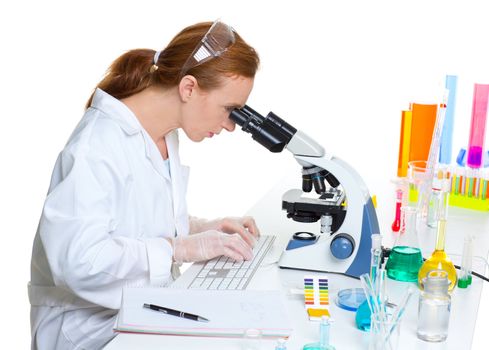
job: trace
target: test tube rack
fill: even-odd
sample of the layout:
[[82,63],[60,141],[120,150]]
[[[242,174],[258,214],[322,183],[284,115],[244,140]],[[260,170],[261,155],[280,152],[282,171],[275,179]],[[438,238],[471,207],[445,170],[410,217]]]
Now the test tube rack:
[[486,169],[472,169],[464,167],[454,167],[450,169],[450,191],[449,204],[453,206],[482,211],[489,211],[489,171]]

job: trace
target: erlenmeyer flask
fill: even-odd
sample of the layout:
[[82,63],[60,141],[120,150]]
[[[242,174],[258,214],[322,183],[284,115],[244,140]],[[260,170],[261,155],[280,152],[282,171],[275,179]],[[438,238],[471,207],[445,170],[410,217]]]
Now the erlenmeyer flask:
[[415,282],[418,280],[418,272],[423,262],[421,250],[420,251],[417,234],[417,220],[418,210],[416,207],[408,206],[403,206],[401,209],[401,228],[387,262],[386,267],[388,277],[398,281]]

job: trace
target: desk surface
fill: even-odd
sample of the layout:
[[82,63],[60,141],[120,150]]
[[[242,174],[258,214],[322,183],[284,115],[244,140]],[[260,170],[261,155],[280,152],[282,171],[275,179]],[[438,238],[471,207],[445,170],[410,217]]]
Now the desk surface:
[[[277,235],[276,242],[267,256],[248,287],[250,289],[279,289],[286,293],[286,307],[294,329],[287,343],[287,349],[301,349],[304,344],[317,341],[319,337],[319,323],[309,321],[304,308],[303,296],[289,293],[291,289],[303,289],[303,276],[308,272],[279,269],[276,263],[291,234],[301,225],[285,218],[279,204],[282,193],[291,187],[286,181],[275,187],[252,208],[248,214],[253,215],[263,233]],[[466,290],[456,288],[452,295],[452,305],[448,340],[442,343],[429,343],[419,340],[416,336],[418,298],[419,293],[417,288],[406,311],[401,327],[400,349],[420,350],[427,349],[470,349],[483,283],[479,278],[474,278],[473,284]],[[245,342],[241,339],[222,339],[132,334],[120,334],[104,349],[132,349],[136,348],[153,349],[247,349]],[[354,319],[355,313],[339,309],[334,302],[338,291],[345,288],[360,287],[359,281],[345,276],[334,274],[325,274],[329,276],[330,309],[331,315],[335,321],[331,328],[331,343],[339,350],[368,349],[369,334],[356,329]],[[446,251],[453,254],[452,259],[458,264],[462,250],[463,234],[470,230],[476,237],[475,256],[487,257],[489,244],[489,215],[470,211],[451,208],[447,228]],[[391,302],[398,303],[409,285],[417,286],[413,283],[403,283],[387,279],[387,294]],[[435,240],[435,234],[431,229],[420,233],[420,243],[425,256],[431,253]],[[389,241],[391,233],[386,229],[392,219],[389,215],[383,216],[379,215],[380,226],[385,235],[385,241]],[[274,349],[276,340],[261,340],[253,349]],[[484,272],[486,267],[484,260],[475,258],[473,270]]]

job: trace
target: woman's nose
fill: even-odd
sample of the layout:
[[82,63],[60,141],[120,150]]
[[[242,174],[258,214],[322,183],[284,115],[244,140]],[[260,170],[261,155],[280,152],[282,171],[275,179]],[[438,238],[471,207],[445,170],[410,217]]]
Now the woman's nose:
[[230,118],[226,118],[223,124],[223,128],[230,132],[234,131],[236,125],[234,121],[233,122]]

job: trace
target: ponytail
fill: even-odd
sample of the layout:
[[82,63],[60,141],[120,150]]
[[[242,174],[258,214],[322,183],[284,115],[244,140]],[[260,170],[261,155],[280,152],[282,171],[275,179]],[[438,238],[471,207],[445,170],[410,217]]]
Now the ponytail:
[[[179,85],[182,67],[194,49],[211,26],[212,22],[204,22],[187,27],[177,34],[164,50],[160,54],[155,56],[155,51],[148,49],[137,49],[126,52],[112,63],[103,79],[97,86],[112,96],[118,99],[126,98],[138,93],[151,86],[157,86],[167,89]],[[259,63],[259,57],[255,50],[250,46],[235,32],[235,43],[222,55],[190,69],[186,73],[194,76],[202,89],[207,90],[221,86],[221,76],[229,76],[236,75],[251,78],[255,76]],[[86,108],[90,107],[93,97],[93,93],[86,104]],[[156,56],[158,62],[152,62]]]

